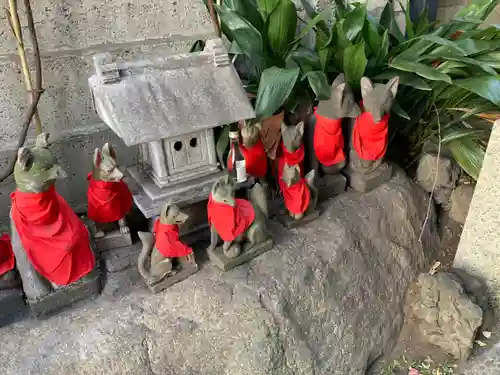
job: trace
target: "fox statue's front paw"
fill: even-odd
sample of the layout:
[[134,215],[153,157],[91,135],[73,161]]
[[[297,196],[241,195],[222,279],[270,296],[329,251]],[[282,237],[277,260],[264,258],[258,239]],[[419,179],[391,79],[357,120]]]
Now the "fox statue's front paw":
[[130,230],[128,226],[121,226],[120,228],[120,232],[122,235],[126,235],[130,233]]
[[94,234],[94,238],[99,239],[103,238],[105,235],[104,231],[100,230],[97,230]]
[[223,244],[225,245],[228,244],[227,246],[223,246],[223,252],[226,257],[231,258],[236,258],[241,252],[241,248],[240,244],[235,242],[231,243],[227,243],[227,242]]

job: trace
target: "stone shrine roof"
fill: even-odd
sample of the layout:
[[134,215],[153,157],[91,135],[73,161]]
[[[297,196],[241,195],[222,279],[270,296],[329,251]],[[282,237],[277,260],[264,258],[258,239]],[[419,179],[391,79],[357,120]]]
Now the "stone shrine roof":
[[94,56],[94,64],[96,72],[89,80],[95,108],[101,119],[129,146],[191,133],[241,120],[255,117],[254,111],[234,67],[229,60],[229,56],[220,39],[208,40],[203,52],[174,55],[159,59],[134,62],[118,63],[114,62],[110,54],[101,54]]

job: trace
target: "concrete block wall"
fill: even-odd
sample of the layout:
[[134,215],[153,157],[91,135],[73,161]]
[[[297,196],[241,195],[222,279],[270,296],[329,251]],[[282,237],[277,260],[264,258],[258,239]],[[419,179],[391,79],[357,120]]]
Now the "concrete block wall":
[[[34,17],[42,56],[43,86],[46,91],[40,101],[39,110],[44,130],[51,133],[51,139],[55,141],[54,149],[70,177],[58,185],[58,190],[79,213],[86,210],[86,174],[90,171],[92,151],[108,140],[118,147],[119,162],[127,166],[134,162],[136,151],[128,148],[108,130],[93,110],[86,79],[93,73],[92,57],[96,52],[109,51],[119,59],[154,57],[180,51],[187,51],[195,39],[206,39],[214,34],[211,22],[202,0],[128,0],[82,0],[78,1],[56,0],[38,0],[32,2]],[[7,160],[14,156],[13,151],[17,142],[21,118],[26,105],[26,95],[22,81],[22,76],[16,53],[16,44],[8,25],[5,13],[0,11],[0,139],[0,171]],[[10,178],[0,186],[0,230],[8,225],[7,219],[10,202],[9,194],[15,188]],[[25,26],[25,14],[21,12],[21,23]],[[30,49],[29,37],[25,30],[25,39]],[[28,142],[34,138],[32,131]]]

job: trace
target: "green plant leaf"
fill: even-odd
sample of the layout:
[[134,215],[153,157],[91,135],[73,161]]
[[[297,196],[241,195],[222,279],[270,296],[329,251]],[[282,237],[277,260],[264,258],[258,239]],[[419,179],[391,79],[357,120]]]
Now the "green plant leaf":
[[213,4],[221,20],[221,24],[225,26],[227,36],[231,41],[235,41],[243,52],[252,62],[259,71],[263,69],[264,65],[262,36],[258,30],[250,23],[244,19],[234,11],[231,10],[224,6]]
[[485,131],[481,129],[470,129],[460,127],[462,128],[454,128],[448,129],[444,132],[445,134],[441,139],[441,144],[445,144],[457,139],[463,138],[465,137],[475,139],[484,137]]
[[458,40],[454,42],[457,46],[464,50],[468,56],[473,55],[480,53],[491,51],[498,49],[500,49],[500,40],[484,40],[466,39]]
[[400,117],[406,119],[406,120],[410,120],[411,119],[407,112],[403,110],[403,109],[396,100],[393,103],[392,108],[392,112],[393,112]]
[[474,56],[474,59],[479,62],[485,64],[490,67],[495,69],[500,70],[500,50],[498,51],[494,51]]
[[257,30],[262,30],[264,25],[264,21],[255,1],[253,0],[224,0],[224,4],[230,9],[236,12],[243,18],[250,22]]
[[317,25],[320,23],[325,21],[331,13],[330,9],[326,9],[320,13],[316,14],[312,20],[307,23],[306,27],[303,28],[295,39],[292,43],[292,44],[298,42],[306,35]]
[[[457,56],[450,54],[443,54],[439,56],[439,58],[443,58],[449,60],[461,62],[466,64],[470,66],[471,65],[476,66],[480,68],[486,72],[492,75],[497,75],[496,71],[487,64],[482,63],[482,62],[474,58],[463,57],[461,56]],[[419,60],[430,59],[434,59],[437,57],[435,56],[424,55],[419,58]]]
[[372,19],[366,18],[363,28],[362,32],[363,34],[363,38],[367,44],[370,50],[373,55],[377,56],[380,50],[382,42],[382,39],[377,30],[376,25]]
[[203,51],[203,50],[205,46],[205,42],[202,40],[198,40],[194,42],[189,51],[191,53]]
[[[499,0],[474,0],[468,5],[464,7],[456,14],[455,18],[474,19],[480,20],[484,21],[491,13],[497,6],[500,2]],[[471,23],[462,25],[462,30],[467,30],[476,28],[478,26]]]
[[451,79],[448,75],[437,70],[433,68],[418,62],[399,59],[395,58],[389,64],[390,67],[400,70],[408,72],[413,72],[421,77],[426,78],[430,80],[441,81],[446,82],[450,84],[452,83]]
[[409,8],[405,8],[401,1],[398,0],[399,4],[405,15],[405,24],[407,37],[411,39],[415,36],[415,33],[413,27],[413,23],[411,19]]
[[457,68],[463,68],[467,66],[468,65],[461,62],[449,60],[450,61],[445,61],[439,64],[436,68],[438,70],[444,73],[448,74],[453,71]]
[[343,25],[343,29],[348,40],[352,41],[358,36],[362,29],[366,19],[366,6],[362,5],[357,7],[353,10],[347,13],[344,20]]
[[365,42],[361,41],[360,43],[353,45],[348,46],[344,51],[343,64],[345,77],[347,82],[352,87],[359,87],[361,78],[362,78],[366,68],[367,64],[367,59],[365,53]]
[[280,0],[268,17],[267,23],[267,41],[270,48],[274,55],[280,57],[284,57],[289,49],[289,45],[294,39],[297,26],[297,11],[294,3],[290,0]]
[[311,88],[315,94],[317,100],[326,100],[330,98],[331,92],[330,86],[328,82],[327,78],[324,72],[320,71],[310,71],[305,74],[303,79],[307,79]]
[[452,41],[439,37],[438,36],[429,34],[430,35],[424,35],[414,38],[415,39],[424,40],[438,44],[442,46],[445,46],[455,51],[461,55],[466,56],[467,52],[463,49],[457,44]]
[[230,46],[228,53],[234,55],[240,55],[244,54],[242,50],[238,45],[236,41],[233,41]]
[[381,44],[380,48],[377,55],[377,65],[381,65],[386,62],[388,56],[389,50],[389,35],[387,30],[385,30],[382,37]]
[[451,152],[454,158],[463,170],[474,179],[477,180],[481,170],[485,154],[485,150],[481,143],[476,139],[468,137],[463,137],[447,142],[447,147]]
[[313,51],[305,47],[300,46],[296,49],[290,52],[287,56],[287,63],[291,60],[295,62],[301,69],[304,72],[321,69],[320,59],[318,55]]
[[269,15],[274,9],[276,7],[280,0],[257,0],[258,8],[264,19],[265,21]]
[[396,20],[395,13],[392,1],[388,1],[385,6],[382,12],[379,23],[399,42],[403,42],[405,39],[398,25]]
[[256,116],[259,119],[271,116],[284,104],[290,95],[297,81],[300,72],[299,68],[286,69],[273,67],[264,70],[262,74],[257,94],[256,102],[255,106]]
[[431,91],[431,88],[424,79],[415,74],[404,71],[394,69],[390,69],[378,75],[373,78],[375,80],[389,80],[395,76],[399,76],[399,84],[415,88],[419,90],[427,91]]
[[487,75],[484,76],[454,80],[453,84],[457,86],[472,92],[490,101],[500,107],[500,75],[495,76]]
[[223,169],[226,169],[226,163],[224,159],[224,155],[228,147],[229,143],[229,135],[230,125],[227,125],[222,128],[221,132],[217,141],[216,148],[217,155],[219,162]]

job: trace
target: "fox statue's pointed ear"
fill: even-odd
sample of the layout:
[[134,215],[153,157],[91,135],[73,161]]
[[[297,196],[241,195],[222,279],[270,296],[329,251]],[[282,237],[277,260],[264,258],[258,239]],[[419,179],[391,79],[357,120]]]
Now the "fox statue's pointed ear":
[[303,136],[304,132],[304,123],[305,122],[301,121],[296,125],[296,128],[301,137]]
[[35,147],[40,148],[48,148],[49,144],[48,140],[49,138],[49,133],[42,133],[37,136],[35,144]]
[[102,161],[102,155],[101,150],[98,149],[100,148],[96,148],[94,152],[93,159],[93,163],[95,167],[99,167]]
[[370,79],[366,77],[362,77],[361,80],[361,93],[363,98],[367,96],[374,88],[372,83]]
[[285,121],[281,121],[281,126],[280,124],[281,128],[281,132],[283,133],[287,131],[287,125],[283,122]]
[[102,153],[116,160],[116,153],[113,147],[110,143],[105,143],[102,149]]
[[386,86],[391,92],[394,99],[396,96],[399,84],[399,78],[400,77],[396,76],[392,78],[391,78],[386,85]]
[[29,170],[33,162],[33,155],[30,149],[26,147],[21,147],[18,151],[17,162],[16,162],[20,167],[21,169],[25,171]]

